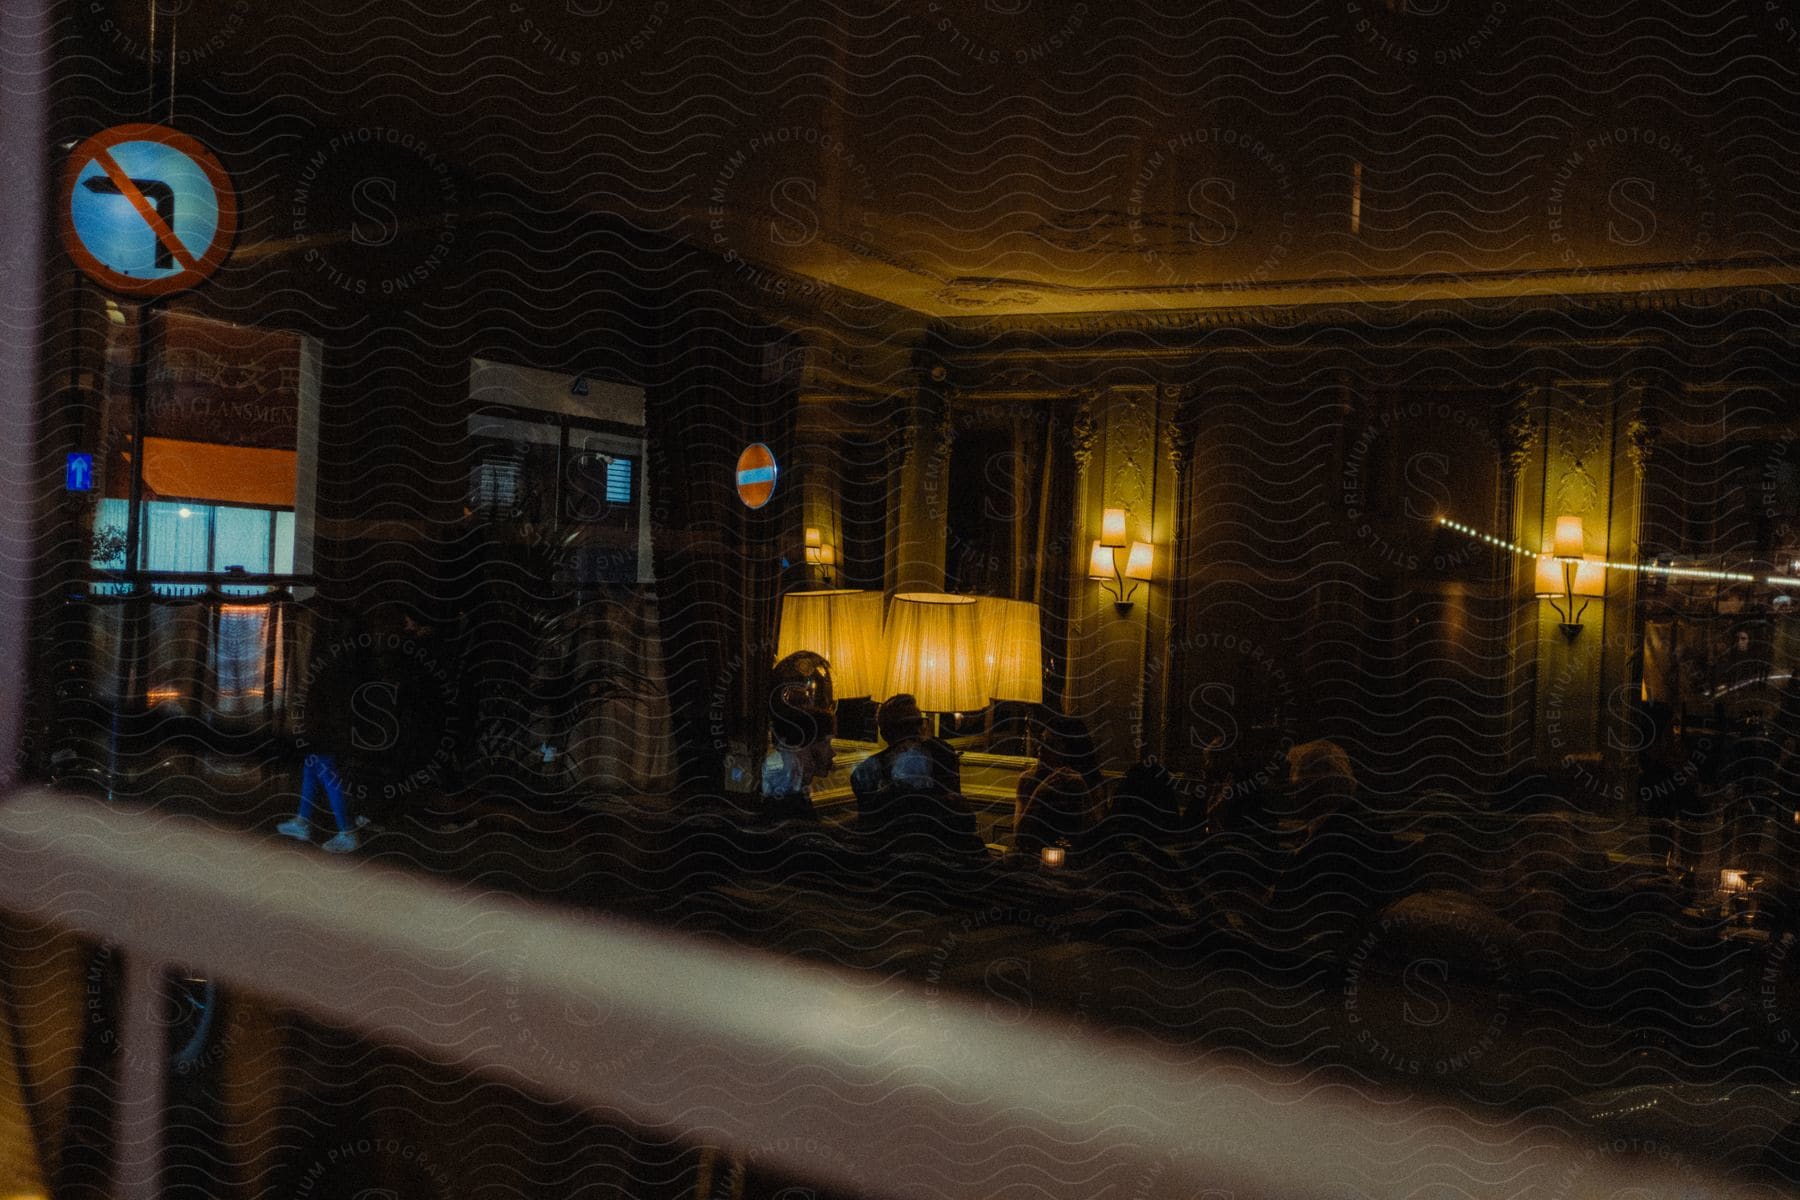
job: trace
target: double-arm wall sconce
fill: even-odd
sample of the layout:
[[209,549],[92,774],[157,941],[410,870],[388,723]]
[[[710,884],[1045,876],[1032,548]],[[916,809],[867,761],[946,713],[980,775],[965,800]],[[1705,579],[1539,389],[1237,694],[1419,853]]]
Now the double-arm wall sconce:
[[[1101,581],[1103,590],[1113,597],[1116,610],[1121,616],[1130,611],[1138,582],[1151,580],[1154,563],[1154,549],[1149,542],[1129,541],[1126,528],[1126,512],[1121,508],[1107,508],[1103,513],[1102,536],[1092,544],[1088,574],[1090,579]],[[1122,562],[1120,555],[1121,550],[1126,552]]]
[[837,551],[835,546],[823,543],[821,530],[817,527],[806,527],[804,531],[804,540],[805,560],[808,565],[820,568],[821,579],[829,580],[834,572],[837,564]]
[[1552,547],[1537,558],[1534,591],[1538,598],[1548,600],[1560,619],[1559,629],[1571,643],[1580,633],[1582,617],[1591,599],[1604,597],[1606,569],[1605,562],[1587,558],[1585,554],[1585,534],[1582,517],[1574,515],[1561,515],[1557,519]]

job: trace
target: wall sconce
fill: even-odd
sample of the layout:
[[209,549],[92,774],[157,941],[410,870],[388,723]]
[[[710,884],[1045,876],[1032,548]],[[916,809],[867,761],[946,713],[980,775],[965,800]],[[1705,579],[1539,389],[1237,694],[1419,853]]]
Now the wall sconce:
[[837,563],[836,547],[822,542],[822,531],[816,527],[806,527],[804,531],[805,560],[808,565],[820,568],[820,578],[829,582]]
[[1719,894],[1721,916],[1734,923],[1753,924],[1757,907],[1757,890],[1761,879],[1742,869],[1727,868],[1720,871]]
[[[1122,616],[1131,609],[1138,582],[1151,580],[1154,564],[1154,551],[1151,543],[1127,540],[1125,510],[1118,508],[1104,509],[1101,538],[1092,543],[1090,554],[1089,579],[1101,581],[1103,590],[1113,597],[1116,611]],[[1122,549],[1127,551],[1124,563],[1120,562],[1119,553]]]
[[[1571,643],[1580,633],[1582,617],[1591,599],[1605,597],[1605,569],[1604,561],[1586,559],[1585,554],[1585,536],[1581,516],[1561,515],[1557,519],[1552,547],[1537,559],[1534,592],[1538,598],[1548,600],[1560,619],[1559,629]],[[1581,601],[1580,608],[1574,606],[1578,597]]]

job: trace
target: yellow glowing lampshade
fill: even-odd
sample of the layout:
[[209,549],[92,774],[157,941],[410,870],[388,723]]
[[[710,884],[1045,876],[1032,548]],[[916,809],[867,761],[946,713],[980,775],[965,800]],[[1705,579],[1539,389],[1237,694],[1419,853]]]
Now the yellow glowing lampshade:
[[819,565],[822,561],[822,548],[808,545],[805,549],[805,561],[810,565]]
[[895,596],[886,627],[888,650],[884,696],[908,693],[915,697],[921,709],[928,712],[954,712],[978,710],[987,706],[987,671],[979,637],[978,604],[974,597],[927,593],[900,593]]
[[1136,580],[1151,580],[1154,561],[1154,552],[1151,543],[1138,541],[1131,544],[1127,563],[1124,574],[1126,578]]
[[1578,515],[1565,515],[1557,517],[1553,545],[1553,553],[1557,558],[1579,559],[1585,554],[1585,536],[1582,518]]
[[1112,580],[1115,576],[1115,562],[1113,549],[1108,547],[1101,541],[1095,541],[1091,547],[1088,577],[1092,579]]
[[804,531],[804,546],[816,548],[822,546],[822,533],[818,527],[806,527]]
[[836,566],[837,560],[836,547],[827,545],[820,548],[819,553],[819,563],[826,566]]
[[1127,546],[1126,517],[1125,509],[1119,508],[1108,508],[1103,511],[1102,528],[1100,544],[1107,547],[1120,548]]
[[1538,556],[1537,565],[1537,574],[1532,584],[1532,592],[1541,600],[1563,594],[1563,565],[1546,553]]
[[987,696],[993,699],[1039,703],[1043,701],[1043,674],[1039,609],[1036,604],[1026,601],[983,597],[978,600],[978,631],[988,677]]
[[789,592],[782,599],[775,662],[798,650],[810,650],[824,656],[830,665],[834,694],[841,698],[877,695],[886,665],[882,650],[882,593],[847,589]]
[[[1538,598],[1559,598],[1565,595],[1565,562],[1559,558],[1544,554],[1536,560],[1534,591]],[[1572,594],[1579,597],[1597,598],[1604,597],[1606,568],[1602,560],[1591,558],[1575,563]]]

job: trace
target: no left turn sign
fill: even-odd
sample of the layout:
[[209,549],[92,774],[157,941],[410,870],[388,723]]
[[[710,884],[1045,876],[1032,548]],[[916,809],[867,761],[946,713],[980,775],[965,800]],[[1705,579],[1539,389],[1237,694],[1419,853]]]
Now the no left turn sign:
[[60,193],[61,232],[67,252],[88,275],[111,290],[152,298],[195,286],[209,276],[226,258],[237,229],[237,202],[230,180],[216,158],[193,138],[168,127],[154,124],[131,124],[111,127],[79,144],[69,156]]

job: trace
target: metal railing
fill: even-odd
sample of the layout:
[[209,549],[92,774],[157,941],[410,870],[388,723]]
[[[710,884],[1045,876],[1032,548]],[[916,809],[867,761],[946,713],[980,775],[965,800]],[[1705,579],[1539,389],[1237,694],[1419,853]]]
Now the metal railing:
[[[119,1135],[119,1195],[146,1199],[157,1194],[165,1029],[157,1013],[166,970],[180,966],[424,1057],[500,1077],[549,1098],[621,1112],[644,1127],[730,1149],[862,1195],[983,1200],[997,1196],[1115,1198],[1209,1194],[1290,1198],[1629,1195],[1636,1200],[1737,1194],[1731,1188],[1606,1153],[1534,1117],[1485,1115],[1380,1095],[1235,1059],[1184,1061],[1151,1045],[1039,1019],[1000,1027],[975,1006],[899,982],[699,944],[613,919],[572,915],[359,863],[335,860],[181,818],[42,792],[16,794],[0,806],[0,908],[124,946],[127,963]],[[569,1011],[605,1013],[599,1024],[563,1019]]]

